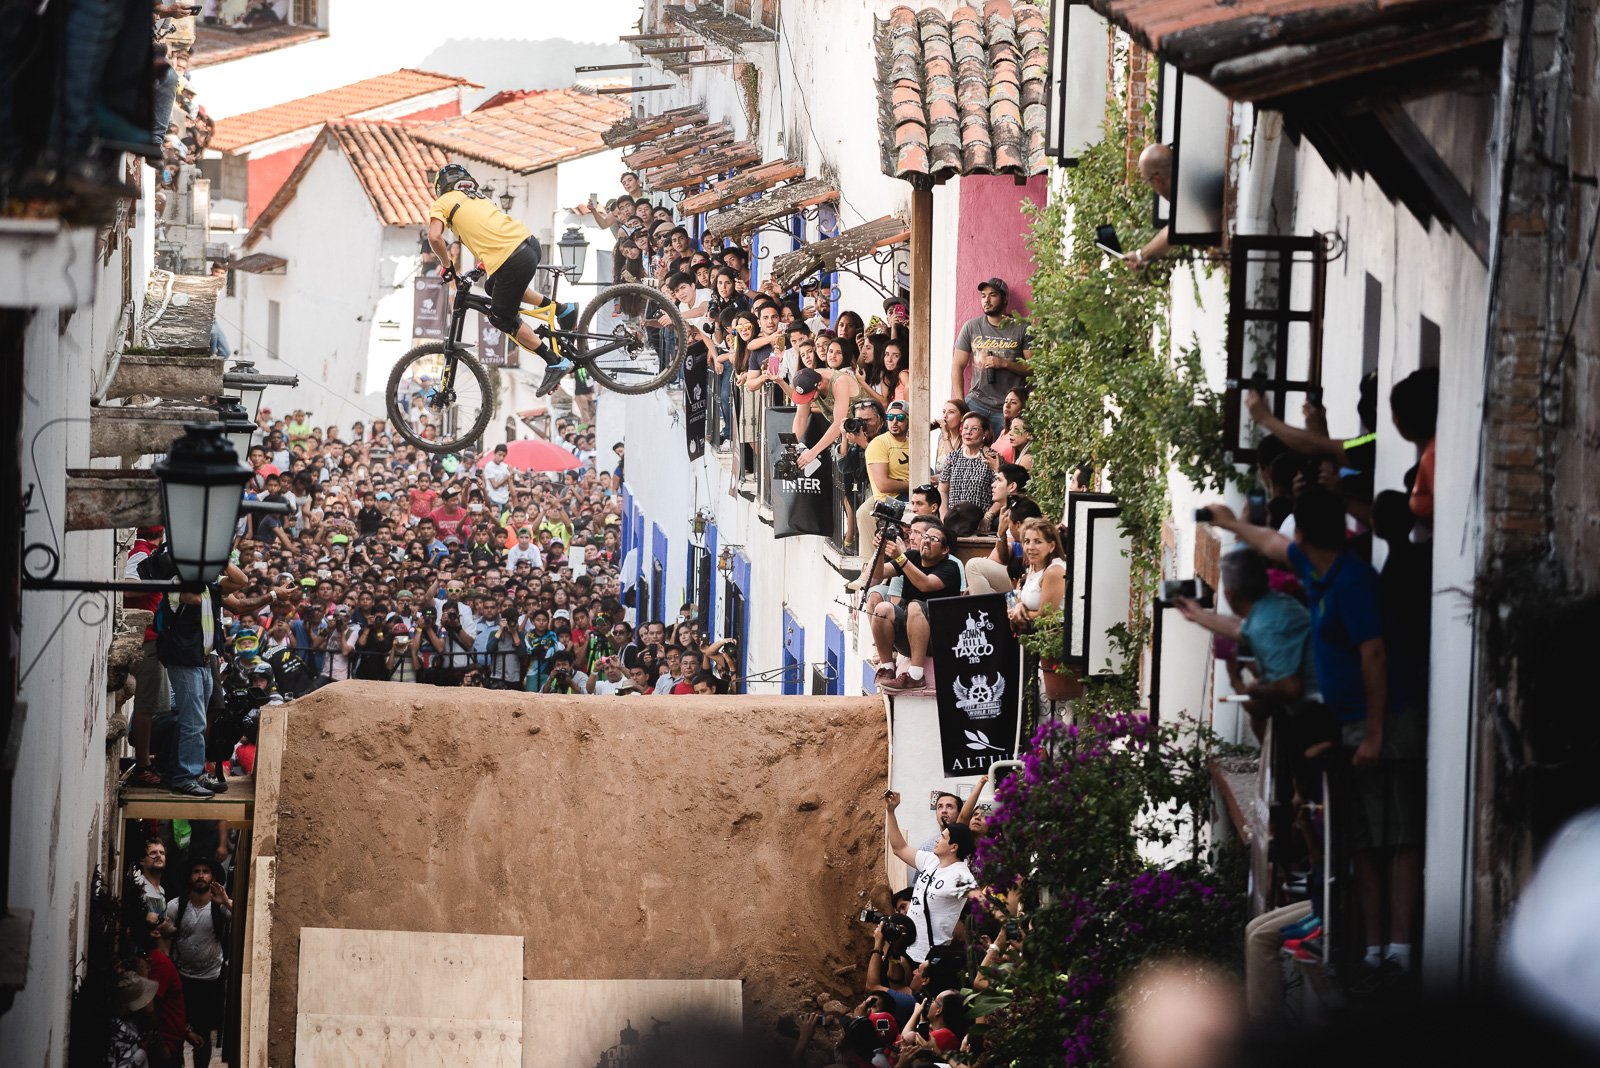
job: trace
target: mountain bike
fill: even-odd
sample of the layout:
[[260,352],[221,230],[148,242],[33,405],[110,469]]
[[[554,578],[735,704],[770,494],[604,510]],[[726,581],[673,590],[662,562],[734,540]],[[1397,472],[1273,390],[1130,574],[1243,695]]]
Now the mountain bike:
[[[653,286],[634,283],[610,284],[595,295],[569,330],[557,318],[557,292],[563,271],[560,266],[542,265],[537,269],[551,273],[550,303],[538,309],[524,305],[520,310],[558,357],[567,358],[604,388],[625,394],[646,394],[675,379],[684,361],[687,346],[685,324],[674,302]],[[425,343],[407,352],[392,368],[387,385],[386,404],[392,431],[420,450],[438,454],[458,452],[479,440],[496,411],[498,391],[487,369],[462,340],[468,309],[487,317],[491,304],[489,297],[471,292],[486,272],[479,268],[457,275],[449,329],[445,340]],[[527,368],[542,371],[546,362],[536,355]],[[523,347],[509,334],[506,343]],[[424,426],[434,434],[425,437]]]

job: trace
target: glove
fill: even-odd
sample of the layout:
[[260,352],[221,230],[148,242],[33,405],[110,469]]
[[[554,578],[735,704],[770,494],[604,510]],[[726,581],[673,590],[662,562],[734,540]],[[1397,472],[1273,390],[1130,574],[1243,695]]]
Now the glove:
[[458,276],[455,270],[450,265],[444,265],[442,272],[442,278],[448,282],[452,282],[456,280]]

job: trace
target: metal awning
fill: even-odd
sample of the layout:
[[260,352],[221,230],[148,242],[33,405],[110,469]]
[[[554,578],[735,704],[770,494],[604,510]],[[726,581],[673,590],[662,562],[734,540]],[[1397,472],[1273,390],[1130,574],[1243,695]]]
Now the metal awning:
[[911,230],[905,221],[894,216],[886,216],[842,232],[838,236],[804,246],[798,250],[778,256],[773,260],[772,277],[781,288],[788,289],[818,271],[830,271],[868,256],[878,249],[908,240]]

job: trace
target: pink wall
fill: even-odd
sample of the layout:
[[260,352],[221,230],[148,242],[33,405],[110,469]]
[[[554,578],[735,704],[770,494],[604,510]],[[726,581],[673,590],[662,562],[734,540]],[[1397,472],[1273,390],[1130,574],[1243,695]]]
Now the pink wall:
[[1032,294],[1028,282],[1033,272],[1033,260],[1025,242],[1030,223],[1021,210],[1025,200],[1042,207],[1047,201],[1047,177],[1035,176],[1024,186],[1017,186],[1011,176],[967,176],[960,179],[954,326],[957,335],[963,323],[983,312],[977,286],[993,276],[1005,280],[1010,288],[1010,310],[1024,313]]

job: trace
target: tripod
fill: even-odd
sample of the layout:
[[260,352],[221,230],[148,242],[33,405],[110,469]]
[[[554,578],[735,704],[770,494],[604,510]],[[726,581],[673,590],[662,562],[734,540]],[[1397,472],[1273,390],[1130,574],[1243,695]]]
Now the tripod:
[[873,581],[878,569],[885,557],[885,545],[888,540],[901,538],[904,533],[903,528],[886,520],[880,522],[879,536],[872,560],[863,574],[865,577],[857,610],[864,611]]

